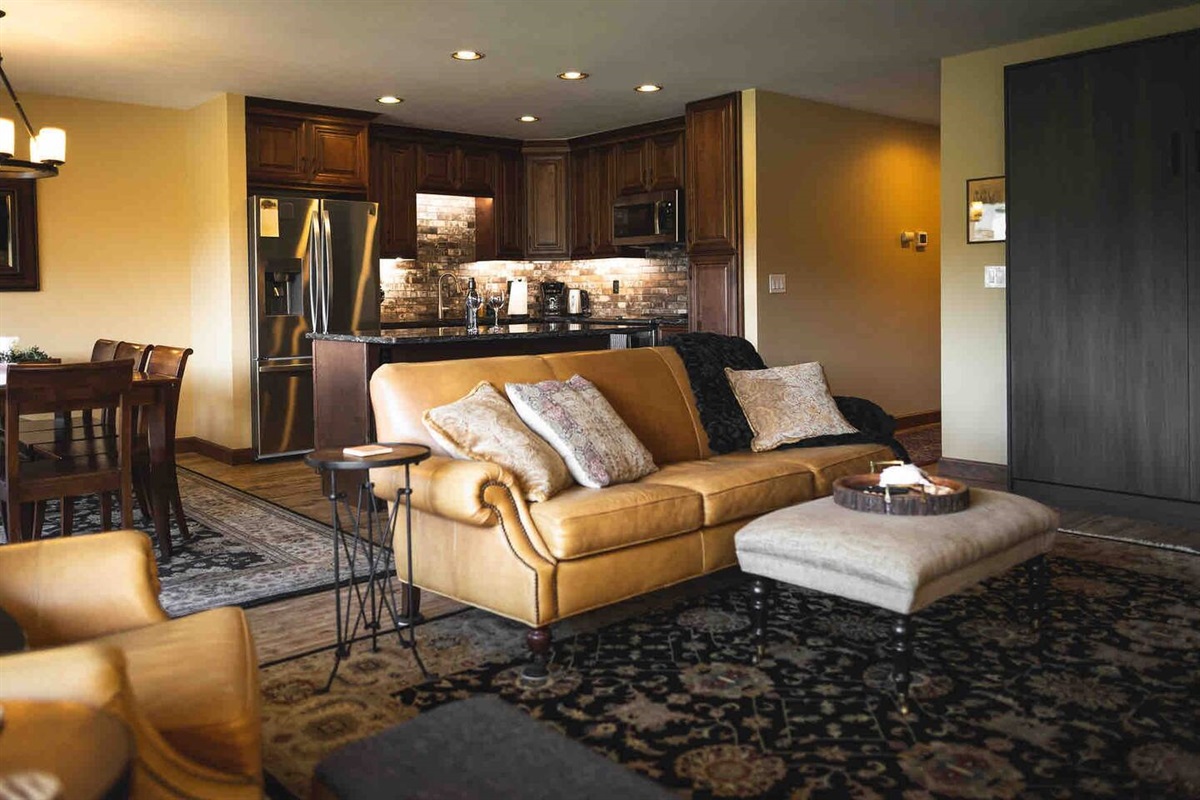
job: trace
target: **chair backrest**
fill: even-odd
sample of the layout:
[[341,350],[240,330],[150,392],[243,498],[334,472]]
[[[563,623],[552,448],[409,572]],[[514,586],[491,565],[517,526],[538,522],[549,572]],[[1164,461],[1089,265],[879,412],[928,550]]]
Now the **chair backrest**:
[[5,420],[17,421],[21,415],[44,413],[67,413],[77,410],[120,406],[127,398],[131,385],[134,365],[131,359],[43,366],[27,364],[9,365],[5,398]]
[[153,345],[138,344],[123,341],[118,343],[115,351],[114,360],[133,359],[134,363],[134,369],[137,371],[143,371],[148,357],[153,348]]
[[174,377],[182,381],[188,358],[194,351],[190,348],[181,348],[159,345],[155,345],[149,354],[143,371],[149,375],[162,375]]
[[90,360],[93,362],[104,361],[110,361],[116,359],[116,351],[121,342],[116,340],[98,339],[94,344]]

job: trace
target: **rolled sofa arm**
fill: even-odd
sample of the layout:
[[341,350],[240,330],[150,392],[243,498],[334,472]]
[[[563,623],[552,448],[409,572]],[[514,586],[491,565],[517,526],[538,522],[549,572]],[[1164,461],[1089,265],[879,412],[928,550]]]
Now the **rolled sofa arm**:
[[[514,495],[519,494],[518,482],[511,472],[493,463],[454,459],[442,456],[433,456],[411,468],[412,507],[435,515],[472,525],[483,527],[497,524],[496,509],[485,503],[484,490],[491,485],[500,484],[511,489]],[[390,502],[396,500],[396,491],[404,487],[404,466],[371,470],[371,479],[375,482],[375,496]]]
[[195,762],[176,751],[147,720],[138,707],[126,673],[124,656],[115,646],[94,644],[78,644],[69,646],[9,655],[0,658],[0,706],[6,700],[77,702],[109,713],[120,718],[130,729],[136,751],[134,762],[132,797],[139,798],[219,797],[229,800],[261,798],[261,783],[246,776],[225,774]]
[[0,546],[0,605],[19,623],[31,648],[75,642],[151,624],[169,618],[157,600],[160,588],[150,538],[140,531],[126,530],[66,538],[50,539]]

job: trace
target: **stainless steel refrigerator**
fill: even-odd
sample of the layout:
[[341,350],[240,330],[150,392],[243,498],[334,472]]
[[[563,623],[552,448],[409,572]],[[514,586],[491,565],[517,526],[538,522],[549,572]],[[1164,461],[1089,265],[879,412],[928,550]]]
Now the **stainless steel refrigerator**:
[[308,332],[345,332],[380,328],[378,213],[377,203],[278,195],[249,198],[253,446],[258,459],[311,451],[314,443],[313,411],[312,341],[305,337]]

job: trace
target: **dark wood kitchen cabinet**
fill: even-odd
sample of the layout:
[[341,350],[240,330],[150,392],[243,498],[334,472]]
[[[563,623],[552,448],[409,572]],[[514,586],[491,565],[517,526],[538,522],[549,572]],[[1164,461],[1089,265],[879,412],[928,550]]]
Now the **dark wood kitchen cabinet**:
[[498,154],[497,184],[495,198],[496,240],[496,257],[502,259],[520,259],[524,257],[525,238],[524,234],[525,210],[524,183],[523,178],[524,166],[519,149],[501,149]]
[[619,255],[619,250],[612,242],[612,208],[615,195],[614,165],[616,152],[613,145],[571,149],[571,257],[576,258],[601,258]]
[[651,191],[677,189],[682,188],[684,171],[684,132],[679,130],[642,137],[619,143],[617,147],[617,191],[621,195]]
[[252,189],[284,188],[321,191],[364,192],[368,182],[368,124],[374,114],[248,98],[246,102],[247,182]]
[[568,237],[568,189],[569,151],[565,141],[528,142],[523,149],[525,166],[526,218],[526,239],[525,256],[532,258],[569,258],[570,244]]
[[377,139],[372,142],[371,155],[372,171],[369,198],[380,205],[380,255],[384,258],[396,258],[415,259],[417,254],[416,200],[417,146],[412,143]]
[[1200,33],[1192,32],[1010,67],[1006,71],[1006,200],[1012,200],[1007,226],[1009,367],[1009,471],[1013,490],[1052,503],[1194,526],[1200,518]]
[[494,149],[446,143],[431,142],[419,144],[417,154],[417,190],[423,192],[460,194],[478,196],[490,196],[495,194],[497,154]]
[[741,287],[742,244],[740,232],[741,198],[740,93],[734,93],[691,103],[686,106],[686,188],[687,250],[689,258],[689,320],[693,330],[740,335],[743,329]]

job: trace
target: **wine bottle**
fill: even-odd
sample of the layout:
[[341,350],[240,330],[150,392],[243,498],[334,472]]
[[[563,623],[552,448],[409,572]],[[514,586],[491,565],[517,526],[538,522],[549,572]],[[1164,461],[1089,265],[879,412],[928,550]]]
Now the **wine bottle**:
[[472,277],[468,279],[468,286],[465,298],[465,311],[466,333],[471,334],[478,333],[478,310],[483,305],[483,300],[477,292],[475,278]]

